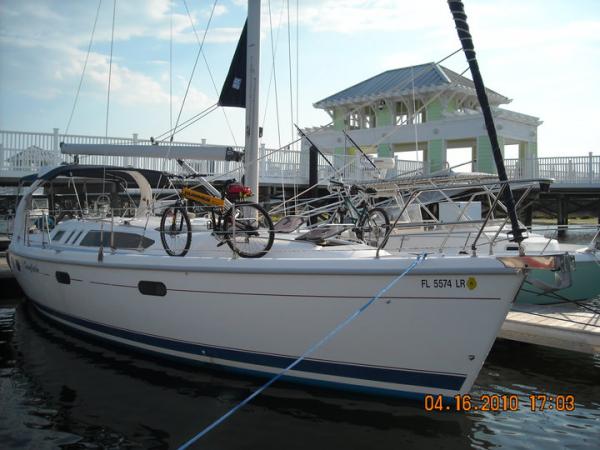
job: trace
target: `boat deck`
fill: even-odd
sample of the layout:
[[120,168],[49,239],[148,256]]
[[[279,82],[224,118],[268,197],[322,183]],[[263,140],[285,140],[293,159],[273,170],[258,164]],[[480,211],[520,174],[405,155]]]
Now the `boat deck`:
[[[562,304],[558,305],[515,305],[514,309],[509,313],[502,327],[499,337],[512,340],[580,352],[589,353],[600,353],[600,314],[575,304]],[[591,309],[599,310],[600,308],[592,307]]]

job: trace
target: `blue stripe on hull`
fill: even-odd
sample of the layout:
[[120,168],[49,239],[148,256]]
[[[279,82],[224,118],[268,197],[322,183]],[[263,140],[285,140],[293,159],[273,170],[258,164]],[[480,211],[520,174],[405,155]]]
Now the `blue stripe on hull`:
[[[281,369],[292,363],[296,359],[291,357],[256,353],[235,349],[222,348],[163,338],[117,328],[75,317],[62,313],[33,301],[36,308],[50,318],[54,316],[71,324],[108,335],[155,347],[204,357],[208,357]],[[466,375],[436,373],[356,365],[317,360],[304,360],[293,370],[298,371],[363,380],[378,381],[422,387],[452,390],[458,391],[466,379]],[[407,397],[422,398],[421,394],[411,392],[369,387],[343,383],[315,380],[286,375],[285,380],[308,384],[332,387],[370,393]],[[272,376],[272,373],[232,367],[216,363],[203,363],[198,360],[179,356],[167,355],[157,350],[142,349],[133,344],[116,343],[157,355],[189,363],[210,365],[259,376]],[[89,332],[92,336],[101,338],[114,343],[112,339],[104,338]]]

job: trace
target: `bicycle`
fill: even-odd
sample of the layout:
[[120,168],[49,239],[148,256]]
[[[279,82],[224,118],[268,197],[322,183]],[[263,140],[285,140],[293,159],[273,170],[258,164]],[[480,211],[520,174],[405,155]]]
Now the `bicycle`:
[[357,238],[372,246],[378,246],[384,238],[390,226],[389,214],[382,207],[370,207],[370,199],[377,193],[374,189],[354,185],[350,186],[335,180],[330,180],[330,190],[337,195],[337,200],[334,204],[319,208],[310,212],[313,225],[347,224],[351,226]]
[[[217,246],[227,244],[235,254],[241,257],[250,258],[258,258],[267,254],[274,242],[274,232],[272,220],[263,207],[256,203],[244,201],[243,199],[253,194],[250,189],[237,183],[227,183],[224,188],[225,193],[220,197],[199,191],[185,186],[179,191],[180,197],[173,205],[169,206],[163,211],[159,229],[162,243],[165,250],[169,255],[183,257],[189,252],[192,240],[192,224],[187,210],[191,206],[199,204],[204,209],[208,211],[209,228],[218,242]],[[212,185],[208,184],[210,192],[218,192]]]

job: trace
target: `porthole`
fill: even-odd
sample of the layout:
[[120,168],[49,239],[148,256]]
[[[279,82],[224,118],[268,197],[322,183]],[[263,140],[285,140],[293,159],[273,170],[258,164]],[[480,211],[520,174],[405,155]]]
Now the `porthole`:
[[167,289],[164,283],[151,281],[140,281],[138,284],[138,288],[141,293],[145,295],[158,296],[166,296]]
[[70,284],[71,282],[70,276],[68,273],[64,272],[57,271],[55,275],[58,282],[62,284]]

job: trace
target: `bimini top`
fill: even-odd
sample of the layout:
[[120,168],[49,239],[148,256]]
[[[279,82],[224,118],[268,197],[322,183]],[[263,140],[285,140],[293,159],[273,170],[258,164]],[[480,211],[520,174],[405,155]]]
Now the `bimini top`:
[[144,177],[153,188],[170,187],[169,178],[173,175],[168,173],[154,170],[133,168],[131,167],[106,166],[96,165],[62,165],[40,174],[34,174],[21,178],[21,183],[30,184],[37,180],[41,180],[50,181],[62,176],[67,177],[75,177],[104,179],[109,182],[121,182],[139,184],[139,179],[135,176],[138,174]]
[[[348,104],[361,103],[365,101],[371,101],[412,94],[413,86],[416,93],[435,92],[442,90],[456,90],[476,95],[473,81],[453,71],[433,62],[425,64],[386,71],[356,84],[317,102],[312,106],[322,109]],[[490,89],[486,89],[490,102],[494,106],[501,104],[510,103],[510,99]]]

